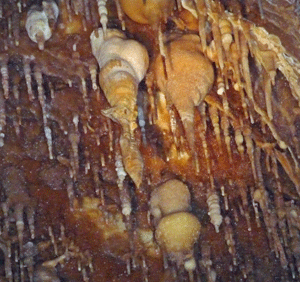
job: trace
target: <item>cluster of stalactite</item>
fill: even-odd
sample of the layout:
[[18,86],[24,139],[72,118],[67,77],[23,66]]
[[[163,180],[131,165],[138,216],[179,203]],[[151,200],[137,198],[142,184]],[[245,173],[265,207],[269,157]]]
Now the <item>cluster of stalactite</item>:
[[0,0],[0,263],[0,281],[233,281],[298,281],[300,277],[300,130],[300,47],[300,1],[280,0],[159,0],[71,0]]

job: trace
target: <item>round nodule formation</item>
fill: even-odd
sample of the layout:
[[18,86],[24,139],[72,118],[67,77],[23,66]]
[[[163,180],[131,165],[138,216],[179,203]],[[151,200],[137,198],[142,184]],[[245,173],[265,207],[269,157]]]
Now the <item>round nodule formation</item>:
[[162,218],[157,227],[155,235],[159,245],[163,247],[167,253],[181,253],[190,252],[192,249],[200,233],[201,225],[199,221],[195,216],[190,213],[184,212],[180,212],[173,214],[169,215]]
[[145,75],[148,68],[149,62],[148,52],[144,46],[135,40],[127,39],[123,33],[116,29],[108,29],[105,36],[103,29],[99,28],[92,33],[90,37],[91,41],[92,50],[93,54],[96,58],[100,67],[103,68],[109,61],[114,60],[122,60],[128,63],[128,67],[123,71],[129,71],[136,79],[139,83],[143,79]]
[[158,187],[152,192],[150,204],[151,208],[151,212],[154,217],[157,218],[176,212],[187,211],[190,209],[190,202],[191,196],[188,187],[182,182],[176,179],[172,179],[164,183]]

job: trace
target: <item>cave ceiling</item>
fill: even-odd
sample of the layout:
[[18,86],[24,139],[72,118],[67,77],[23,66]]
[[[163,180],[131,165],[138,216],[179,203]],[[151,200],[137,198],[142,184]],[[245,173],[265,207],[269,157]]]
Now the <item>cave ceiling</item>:
[[0,0],[0,281],[16,282],[79,281],[101,282],[112,281],[271,281],[300,281],[300,4],[298,0],[33,0]]

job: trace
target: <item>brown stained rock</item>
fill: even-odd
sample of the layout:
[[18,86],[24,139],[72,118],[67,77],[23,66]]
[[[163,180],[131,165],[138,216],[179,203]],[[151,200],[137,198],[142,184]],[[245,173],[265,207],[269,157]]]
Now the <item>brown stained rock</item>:
[[[236,0],[196,1],[198,19],[190,12],[170,1],[135,1],[138,7],[121,0],[126,36],[143,44],[150,55],[151,70],[147,72],[147,88],[143,80],[135,90],[143,92],[144,141],[136,117],[136,102],[131,100],[133,129],[131,134],[145,167],[140,189],[136,189],[130,177],[126,176],[122,186],[117,186],[116,155],[120,153],[120,137],[123,133],[121,126],[103,115],[103,109],[110,107],[98,80],[100,70],[91,50],[90,33],[99,26],[98,1],[59,1],[60,16],[42,52],[28,37],[25,28],[26,15],[30,5],[39,1],[0,1],[1,20],[0,29],[0,146],[0,158],[1,242],[4,252],[1,256],[2,263],[6,259],[6,265],[0,265],[1,279],[8,278],[10,263],[15,280],[20,280],[20,269],[24,270],[24,281],[29,281],[29,266],[24,267],[21,245],[33,242],[39,250],[32,269],[41,280],[92,281],[186,281],[190,279],[208,281],[294,281],[299,280],[299,145],[300,127],[298,94],[292,91],[299,82],[299,1],[281,0],[261,0],[264,19],[259,12],[257,0]],[[185,256],[167,255],[155,234],[157,226],[150,212],[151,193],[159,185],[170,179],[181,179],[188,185],[191,196],[189,214],[194,216],[201,225],[200,237],[189,250],[195,252],[196,270],[188,273],[184,270]],[[108,27],[122,29],[115,3],[108,1]],[[210,222],[209,207],[215,215],[220,210],[223,220],[218,234]],[[130,216],[122,216],[124,190],[132,209]],[[35,212],[34,220],[35,240],[31,237],[28,216],[33,207]],[[157,28],[160,23],[164,43],[159,52]],[[19,224],[23,219],[24,229],[19,237],[15,222],[17,213]],[[192,117],[190,125],[181,118],[186,111]],[[48,145],[52,140],[53,160],[49,160]],[[213,189],[216,201],[208,200],[208,193]],[[119,95],[112,92],[114,104],[118,102]],[[158,90],[163,91],[168,103],[162,100]],[[50,138],[45,136],[45,126],[51,130]],[[123,119],[122,110],[114,114]],[[270,34],[257,28],[264,27]],[[192,143],[194,149],[192,154],[189,147]],[[43,267],[52,266],[50,272]],[[222,43],[222,38],[231,40]],[[270,47],[276,41],[276,48]],[[113,83],[113,90],[119,86]],[[174,235],[179,231],[176,225]],[[159,9],[154,3],[165,8]]]

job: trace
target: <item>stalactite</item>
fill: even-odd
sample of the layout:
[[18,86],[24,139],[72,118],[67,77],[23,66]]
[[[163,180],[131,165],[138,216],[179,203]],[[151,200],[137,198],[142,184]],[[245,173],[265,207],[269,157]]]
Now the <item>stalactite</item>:
[[10,246],[6,244],[5,243],[5,242],[0,241],[0,247],[4,254],[5,258],[5,278],[8,279],[9,282],[11,282],[13,278],[12,266],[11,261],[10,250]]
[[206,52],[207,44],[206,33],[205,29],[206,17],[207,16],[205,2],[204,0],[199,0],[195,1],[198,16],[199,26],[199,36],[201,40],[201,43],[203,52]]
[[[157,57],[153,66],[155,75],[159,89],[167,96],[167,100],[174,104],[178,111],[185,128],[187,138],[192,150],[194,147],[194,107],[200,104],[210,89],[214,79],[214,75],[209,61],[205,58],[203,56],[200,50],[199,37],[186,35],[178,39],[169,42],[167,48],[169,51],[166,62],[166,69],[167,77],[164,76],[164,65],[160,56]],[[186,80],[193,80],[196,86],[192,85],[190,89],[186,89],[184,85]],[[193,67],[194,72],[190,72],[188,65],[192,65],[193,63],[197,63]],[[186,94],[188,95],[182,95],[183,88]],[[205,70],[205,72],[199,71],[201,70]]]
[[223,132],[227,151],[229,157],[229,161],[232,162],[232,156],[231,141],[230,132],[229,134],[230,124],[227,116],[223,114],[222,116],[221,114],[221,119],[220,126]]
[[221,149],[221,135],[219,123],[219,115],[218,111],[215,107],[211,106],[212,107],[209,107],[210,118],[212,122],[213,127],[217,142]]
[[20,17],[19,13],[14,13],[12,16],[12,28],[13,32],[14,44],[17,46],[19,46],[20,36]]
[[85,20],[88,22],[92,21],[91,20],[91,13],[90,9],[89,0],[83,0],[84,2],[84,10]]
[[49,225],[48,230],[49,234],[52,245],[53,245],[54,253],[57,257],[58,254],[57,245],[55,240],[55,236],[54,236],[52,227],[50,226]]
[[207,171],[210,176],[211,172],[211,167],[210,156],[206,139],[207,124],[206,123],[205,105],[204,103],[200,108],[202,117],[202,123],[200,129],[200,137],[202,142],[202,146],[204,151],[205,158]]
[[228,20],[224,19],[222,19],[219,21],[221,37],[223,47],[227,53],[228,52],[229,52],[231,44],[233,41],[232,31],[231,24]]
[[24,56],[24,72],[27,88],[29,99],[31,102],[34,98],[34,96],[32,88],[31,68],[31,66],[30,68],[31,58],[27,56]]
[[6,118],[5,105],[5,101],[3,91],[0,91],[0,147],[2,147],[4,146],[4,142],[5,132],[4,134],[6,123]]
[[8,56],[6,55],[2,55],[0,59],[0,69],[2,80],[2,86],[4,93],[5,100],[6,99],[8,99],[9,95],[9,82],[8,65]]
[[255,182],[257,179],[255,165],[254,148],[253,139],[252,141],[251,133],[250,129],[246,129],[245,131],[244,129],[244,136],[247,152],[251,165],[253,175]]
[[233,229],[232,228],[230,219],[227,215],[225,218],[226,227],[225,228],[225,238],[228,248],[229,253],[232,255],[233,265],[236,266],[237,264],[237,256],[235,244]]
[[26,28],[29,38],[34,42],[38,44],[38,48],[43,51],[45,41],[49,40],[52,34],[49,24],[49,20],[44,10],[37,6],[32,6],[28,13],[26,23]]
[[[135,110],[135,106],[137,97],[137,88],[138,84],[143,78],[148,66],[148,55],[146,49],[136,41],[130,40],[126,40],[123,34],[116,30],[110,30],[110,34],[105,39],[103,36],[103,31],[99,29],[91,35],[91,39],[93,52],[98,61],[100,68],[104,67],[100,73],[100,83],[112,108],[105,111],[105,115],[121,123],[123,131],[120,141],[121,151],[123,158],[125,168],[137,186],[140,187],[142,181],[143,167],[143,162],[139,152],[136,140],[134,140],[134,130],[136,127],[136,120],[137,114]],[[114,78],[116,80],[123,80],[123,87],[116,87],[113,83]],[[127,44],[125,48],[119,44]],[[111,55],[104,58],[104,54]],[[123,96],[117,96],[118,93]],[[125,112],[124,116],[121,115]]]
[[108,20],[107,15],[106,0],[97,0],[98,8],[98,13],[100,18],[100,22],[102,26],[104,35],[106,36],[107,28],[107,24]]
[[76,181],[79,171],[79,149],[80,137],[80,133],[78,128],[79,118],[76,114],[73,118],[74,128],[71,132],[68,133],[68,138],[70,142],[70,147],[71,151],[70,158],[70,163],[72,171],[72,179],[73,177]]
[[225,86],[223,78],[220,76],[218,76],[217,81],[218,85],[218,89],[217,93],[220,95],[222,95],[225,91]]
[[49,156],[50,159],[53,159],[52,138],[52,133],[50,128],[48,125],[48,115],[46,107],[46,101],[44,91],[43,83],[43,79],[41,71],[38,66],[35,66],[34,75],[36,81],[38,86],[38,99],[40,103],[42,110],[43,121],[45,136],[47,141]]
[[91,77],[93,90],[97,90],[98,89],[97,80],[97,68],[96,64],[90,63],[89,66],[90,75]]
[[[24,215],[25,209],[29,211],[34,208],[32,201],[30,197],[26,188],[26,184],[25,177],[23,171],[13,167],[14,166],[8,166],[3,172],[3,176],[2,185],[5,191],[7,197],[7,201],[5,202],[6,216],[8,216],[9,209],[13,208],[14,212],[13,216],[16,223],[17,233],[20,250],[21,256],[23,252],[23,241],[25,224],[23,219]],[[9,233],[9,224],[6,227],[6,233]],[[32,219],[31,222],[32,225]]]
[[138,114],[138,123],[141,130],[143,143],[145,146],[147,142],[146,137],[146,115],[145,111],[146,107],[145,99],[146,93],[140,91],[138,94],[137,98]]
[[235,140],[237,147],[238,151],[242,158],[243,158],[245,149],[244,148],[244,144],[243,146],[244,141],[244,137],[240,129],[236,129],[235,132]]
[[291,180],[294,184],[297,192],[300,193],[300,184],[298,175],[295,172],[286,154],[282,153],[281,152],[276,150],[275,153],[275,155],[278,161],[279,161],[286,172]]
[[214,38],[215,45],[217,54],[218,61],[217,62],[220,69],[223,70],[224,66],[224,58],[223,53],[222,42],[221,33],[219,25],[220,25],[218,15],[217,17],[217,13],[215,17],[213,20],[212,26],[212,30]]
[[247,96],[249,96],[249,97],[252,102],[254,98],[253,96],[253,92],[251,80],[251,76],[249,66],[248,55],[249,57],[249,51],[248,44],[244,35],[243,35],[240,37],[241,43],[240,42],[241,46],[240,45],[241,52],[241,61],[243,72],[243,77],[245,81],[245,88]]
[[219,228],[222,222],[223,218],[221,214],[219,199],[219,197],[215,191],[209,191],[207,197],[207,203],[209,212],[208,213],[210,217],[211,222],[214,226],[217,233],[219,233]]

